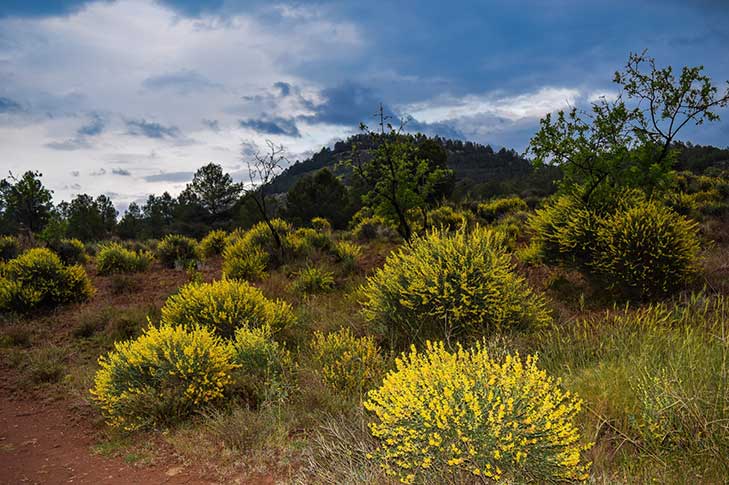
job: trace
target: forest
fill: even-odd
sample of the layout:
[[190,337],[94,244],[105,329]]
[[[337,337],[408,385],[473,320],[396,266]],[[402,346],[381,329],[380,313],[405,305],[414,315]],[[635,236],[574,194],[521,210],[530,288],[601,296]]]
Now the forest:
[[56,204],[39,171],[11,174],[0,182],[0,361],[3,391],[18,400],[44,400],[83,424],[95,454],[119,458],[138,471],[166,467],[172,484],[181,468],[193,483],[459,484],[464,483],[727,483],[729,440],[729,149],[691,144],[683,134],[718,120],[729,102],[729,85],[714,82],[700,67],[661,67],[645,53],[632,55],[614,77],[618,97],[596,99],[586,111],[575,108],[544,115],[525,152],[409,132],[407,121],[380,114],[373,124],[301,161],[289,161],[284,147],[271,142],[248,161],[248,180],[237,181],[217,163],[203,164],[179,194],[150,195],[119,214],[109,196],[81,194]]

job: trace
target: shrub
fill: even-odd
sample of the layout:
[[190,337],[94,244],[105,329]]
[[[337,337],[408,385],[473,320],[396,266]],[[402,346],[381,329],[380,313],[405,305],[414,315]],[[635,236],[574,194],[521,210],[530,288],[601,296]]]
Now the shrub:
[[294,253],[299,256],[305,256],[311,253],[314,248],[322,251],[329,251],[333,248],[334,243],[329,232],[323,232],[310,228],[301,228],[288,236],[288,245],[292,248]]
[[477,212],[480,217],[489,222],[495,221],[504,215],[511,212],[524,211],[528,210],[528,205],[524,200],[518,197],[510,197],[506,198],[500,198],[478,204]]
[[387,474],[398,477],[403,483],[425,482],[427,477],[444,477],[451,473],[465,472],[473,476],[509,483],[575,481],[582,481],[588,478],[589,463],[582,462],[580,453],[588,447],[579,444],[580,432],[574,421],[581,408],[581,401],[568,392],[561,389],[560,381],[548,375],[537,367],[537,358],[530,356],[523,362],[518,356],[507,355],[502,361],[495,360],[479,345],[469,351],[459,347],[453,354],[446,351],[443,343],[434,344],[428,343],[423,353],[414,350],[396,361],[396,370],[387,375],[381,387],[369,393],[364,407],[378,418],[370,426],[372,434],[381,441],[372,455],[381,465]]
[[208,257],[222,254],[227,244],[228,234],[223,230],[215,230],[208,233],[200,242],[200,250],[203,256]]
[[87,259],[85,246],[79,239],[64,239],[50,242],[48,246],[58,255],[63,263],[68,265],[85,263]]
[[346,272],[351,272],[357,269],[358,265],[358,260],[361,254],[362,250],[360,246],[354,243],[347,241],[337,241],[334,247],[334,253],[337,259],[342,265]]
[[225,338],[233,338],[238,328],[255,328],[267,326],[274,334],[293,324],[294,318],[290,305],[280,300],[273,301],[266,298],[260,290],[244,281],[224,279],[210,283],[196,284],[192,283],[181,288],[178,293],[168,298],[162,309],[162,323],[172,325],[181,325],[187,328],[198,326],[205,327]]
[[0,278],[0,311],[6,311],[10,310],[24,312],[43,307],[50,308],[63,304],[88,300],[95,292],[82,266],[64,266],[58,256],[47,248],[35,248],[27,251],[4,266],[4,278]]
[[358,338],[353,335],[351,330],[343,328],[335,332],[325,335],[320,332],[316,332],[310,344],[313,361],[319,372],[323,382],[333,391],[347,395],[356,395],[360,397],[376,383],[382,375],[384,368],[384,363],[374,339],[370,336]]
[[[244,246],[259,248],[268,253],[269,257],[269,264],[276,266],[284,262],[281,256],[281,252],[277,245],[268,225],[264,222],[259,222],[246,232],[241,242]],[[288,235],[292,232],[292,228],[290,224],[280,219],[272,219],[270,222],[276,232],[279,236],[284,247],[284,254],[291,248],[288,245]]]
[[523,278],[515,274],[511,256],[503,247],[503,235],[478,226],[472,231],[460,230],[454,233],[436,229],[424,237],[414,239],[409,248],[402,248],[388,257],[384,266],[369,278],[363,289],[365,318],[384,325],[389,338],[396,347],[407,345],[410,341],[423,342],[431,338],[462,339],[481,336],[497,329],[513,329],[518,330],[541,327],[550,322],[543,298],[530,289]]
[[358,240],[363,241],[368,241],[378,239],[391,240],[395,240],[398,238],[397,231],[392,227],[380,216],[363,217],[353,228],[353,237]]
[[195,240],[185,236],[175,234],[171,234],[164,237],[159,243],[156,250],[157,256],[161,263],[169,268],[173,268],[177,266],[185,267],[187,262],[198,260],[198,246]]
[[220,400],[231,382],[231,374],[235,367],[232,361],[233,353],[232,347],[213,335],[207,328],[186,329],[182,326],[163,325],[159,328],[151,327],[138,339],[116,343],[115,350],[99,359],[100,368],[97,372],[91,393],[110,426],[120,428],[128,431],[173,423],[208,405]]
[[594,268],[606,280],[608,288],[614,288],[629,296],[641,298],[660,296],[671,293],[691,281],[698,271],[699,265],[698,225],[658,203],[651,201],[617,213],[605,220],[598,230],[601,251],[595,255]]
[[473,223],[473,216],[469,213],[457,211],[451,207],[446,205],[444,205],[428,212],[428,220],[431,227],[438,228],[445,228],[451,230],[456,230]]
[[0,239],[0,261],[7,261],[15,258],[19,254],[20,248],[17,238],[10,236],[2,236]]
[[296,279],[293,284],[294,289],[302,293],[318,293],[332,290],[334,286],[334,278],[332,273],[321,269],[317,267],[307,267],[299,271]]
[[266,270],[269,259],[269,254],[260,248],[256,247],[249,247],[243,244],[237,243],[226,247],[223,254],[222,274],[227,278],[255,281],[262,279],[266,276]]
[[152,254],[145,251],[138,253],[124,248],[121,244],[115,243],[108,243],[101,246],[98,251],[96,259],[97,270],[99,274],[104,275],[119,273],[128,273],[145,271],[151,262],[152,258]]
[[276,401],[286,397],[285,373],[291,367],[291,358],[288,352],[277,342],[272,339],[270,327],[265,326],[255,328],[239,327],[235,333],[233,362],[238,366],[234,373],[234,382],[233,393],[243,398],[250,404],[255,406],[265,401]]
[[319,232],[327,233],[331,233],[332,229],[332,225],[331,225],[330,221],[325,218],[319,217],[315,217],[311,219],[311,225],[313,229]]

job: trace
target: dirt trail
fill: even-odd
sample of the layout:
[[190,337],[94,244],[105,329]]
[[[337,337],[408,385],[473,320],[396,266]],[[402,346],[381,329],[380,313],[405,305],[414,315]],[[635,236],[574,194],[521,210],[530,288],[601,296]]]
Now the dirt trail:
[[125,463],[121,458],[111,458],[94,454],[90,448],[94,441],[94,433],[90,426],[84,426],[73,412],[61,403],[47,403],[25,400],[12,400],[0,395],[0,484],[68,484],[187,484],[212,483],[202,478],[195,472],[175,463],[139,467]]

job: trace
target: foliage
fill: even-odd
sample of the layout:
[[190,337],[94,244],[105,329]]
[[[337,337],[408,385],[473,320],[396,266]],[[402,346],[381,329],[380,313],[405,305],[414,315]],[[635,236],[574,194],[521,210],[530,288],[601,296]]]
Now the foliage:
[[[292,230],[291,225],[280,219],[273,219],[268,222],[261,222],[255,225],[238,239],[231,240],[223,253],[223,274],[230,278],[249,279],[259,279],[265,274],[265,270],[283,264],[282,253],[273,235],[274,231],[278,235],[282,248],[291,249],[289,235]],[[269,229],[269,223],[273,228],[273,232]]]
[[465,212],[455,210],[454,208],[448,205],[444,205],[432,210],[427,213],[427,221],[430,227],[437,228],[445,228],[451,230],[456,230],[462,227],[472,225],[474,221],[472,214]]
[[62,239],[49,242],[48,247],[54,251],[60,258],[64,264],[68,265],[85,263],[87,260],[85,244],[77,239]]
[[312,228],[317,231],[322,232],[331,233],[332,229],[332,224],[328,219],[321,217],[313,217],[310,222]]
[[358,245],[349,241],[336,241],[334,248],[334,253],[337,259],[342,265],[346,272],[350,272],[356,270],[358,265],[358,260],[362,252],[362,248]]
[[324,168],[316,173],[303,176],[287,192],[285,216],[295,224],[302,225],[315,218],[325,218],[338,228],[344,227],[351,214],[348,190],[340,180],[328,169]]
[[428,342],[424,352],[413,350],[396,361],[396,370],[387,375],[381,387],[370,392],[364,407],[376,416],[377,421],[370,425],[372,434],[380,440],[380,447],[371,455],[380,462],[386,473],[397,477],[404,483],[425,483],[427,478],[457,470],[496,481],[517,482],[585,481],[591,464],[582,462],[581,453],[591,445],[580,445],[580,432],[574,421],[583,403],[568,391],[562,389],[559,381],[537,367],[537,358],[529,355],[524,362],[518,355],[507,355],[500,361],[491,357],[481,345],[466,351],[459,345],[455,352],[447,352],[442,342],[435,344]]
[[0,261],[6,261],[16,258],[20,251],[20,246],[17,238],[12,236],[0,236]]
[[192,283],[181,288],[178,293],[169,297],[162,309],[162,322],[171,325],[181,325],[187,328],[198,326],[205,327],[225,338],[233,338],[237,328],[248,328],[269,327],[274,334],[293,324],[294,318],[290,305],[280,300],[273,301],[266,298],[260,290],[244,281],[225,279],[207,283],[198,284]]
[[362,290],[364,310],[367,319],[384,325],[388,337],[396,347],[405,347],[411,342],[423,342],[428,339],[467,339],[481,336],[500,329],[520,330],[541,327],[551,322],[543,298],[531,290],[523,279],[515,273],[510,254],[505,249],[503,235],[478,226],[472,231],[460,230],[454,233],[434,229],[424,237],[416,238],[409,247],[399,249],[388,257],[385,265],[369,278]]
[[180,197],[189,203],[193,203],[200,206],[214,221],[231,209],[239,197],[243,189],[242,184],[233,182],[232,176],[223,172],[221,165],[210,163],[196,170],[191,182],[186,187]]
[[500,198],[478,204],[477,211],[479,216],[489,222],[493,222],[508,213],[527,210],[528,207],[525,201],[519,197],[510,197],[506,198]]
[[113,351],[99,359],[100,368],[97,372],[91,393],[110,426],[128,431],[173,423],[221,399],[232,381],[231,373],[236,368],[232,361],[233,348],[204,328],[187,329],[182,326],[164,325],[158,328],[151,327],[137,339],[116,343]]
[[393,227],[382,217],[378,216],[373,216],[369,217],[363,217],[354,225],[352,232],[354,238],[360,241],[369,241],[377,239],[392,240],[397,238],[397,234]]
[[227,246],[223,253],[223,259],[222,272],[224,277],[234,279],[254,281],[263,279],[265,276],[269,258],[269,253],[258,247],[248,247],[242,243]]
[[63,304],[88,300],[94,294],[94,290],[89,279],[81,266],[64,266],[56,254],[45,248],[35,248],[29,250],[7,263],[3,270],[3,276],[0,280],[0,311],[10,311],[26,312],[39,308],[50,308]]
[[328,251],[332,250],[334,243],[330,232],[318,231],[312,228],[300,228],[287,236],[287,246],[291,248],[293,253],[298,256],[307,256],[315,249],[323,251]]
[[33,232],[41,231],[49,219],[53,205],[52,200],[52,192],[45,188],[40,179],[43,175],[39,172],[27,171],[19,179],[10,174],[9,178],[0,180],[0,220],[6,229],[13,230],[21,229]]
[[384,368],[384,361],[374,340],[371,336],[356,338],[348,328],[342,328],[335,332],[325,335],[320,332],[316,332],[310,344],[312,359],[324,383],[335,392],[345,395],[363,396],[366,391],[372,388],[382,375]]
[[115,243],[107,243],[100,247],[97,254],[96,259],[97,270],[99,274],[104,275],[119,273],[128,273],[145,271],[149,266],[152,260],[152,253],[145,251],[137,252],[126,249],[121,244]]
[[225,249],[227,242],[228,233],[223,230],[215,230],[208,233],[200,242],[200,252],[206,257],[210,257],[216,255],[221,255]]
[[266,401],[275,401],[286,397],[286,388],[285,375],[292,365],[291,356],[279,343],[272,339],[271,330],[267,324],[256,328],[242,327],[237,329],[235,333],[233,362],[238,366],[234,372],[234,385],[232,390],[233,394],[246,400],[249,404],[258,405]]
[[295,280],[293,283],[293,288],[297,291],[309,294],[329,291],[333,289],[335,281],[332,273],[321,269],[315,266],[307,266],[299,271]]
[[196,261],[199,256],[199,250],[197,242],[193,239],[185,236],[175,234],[171,234],[164,237],[159,243],[156,249],[156,254],[161,263],[169,268],[173,268],[179,264],[185,265],[188,261]]
[[109,236],[115,228],[117,212],[110,198],[105,195],[100,195],[95,199],[87,194],[78,194],[67,206],[64,211],[68,225],[68,234],[72,237],[80,239],[84,241],[92,241],[101,240]]

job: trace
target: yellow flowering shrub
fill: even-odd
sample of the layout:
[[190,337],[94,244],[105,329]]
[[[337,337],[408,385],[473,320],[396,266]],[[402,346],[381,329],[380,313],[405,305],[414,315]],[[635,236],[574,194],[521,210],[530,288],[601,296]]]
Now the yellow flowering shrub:
[[362,251],[361,246],[349,241],[337,241],[334,246],[333,251],[338,262],[342,264],[342,266],[346,272],[351,272],[356,270],[358,266],[358,261]]
[[158,328],[151,327],[137,339],[116,343],[114,351],[100,357],[99,364],[91,394],[110,426],[129,431],[173,423],[190,415],[200,409],[222,399],[232,380],[231,375],[236,366],[233,362],[233,347],[205,328],[186,329],[182,326],[164,325]]
[[46,248],[33,248],[5,264],[3,270],[3,276],[0,280],[0,311],[12,311],[25,312],[40,308],[52,308],[62,304],[86,301],[93,296],[94,290],[84,269],[80,266],[65,266],[54,252]]
[[268,225],[264,222],[260,222],[244,233],[235,232],[235,237],[229,238],[228,244],[223,253],[223,273],[226,277],[250,280],[262,279],[267,269],[273,268],[283,263],[283,258],[291,249],[290,235],[292,228],[288,223],[280,219],[272,219],[271,223],[281,240],[283,247],[283,254],[277,245]]
[[525,201],[519,197],[507,197],[505,198],[499,198],[486,202],[480,203],[477,208],[477,212],[479,216],[489,222],[495,221],[507,213],[529,210]]
[[96,263],[98,274],[105,275],[119,273],[141,272],[146,270],[149,266],[153,257],[149,251],[141,251],[137,252],[127,249],[120,244],[111,242],[100,246],[96,258]]
[[233,338],[238,327],[253,328],[267,326],[275,333],[291,325],[295,321],[290,304],[280,300],[270,300],[257,288],[244,281],[225,279],[208,283],[190,283],[168,298],[161,310],[161,323],[173,325],[181,325],[188,328],[198,326],[207,327],[224,338]]
[[48,247],[56,253],[64,264],[69,265],[85,263],[87,261],[86,248],[83,242],[78,239],[62,239],[49,242]]
[[334,391],[346,394],[361,395],[372,387],[381,376],[384,368],[384,361],[373,338],[369,336],[359,338],[355,337],[349,329],[343,328],[335,332],[325,335],[320,332],[316,332],[310,344],[313,361],[318,369],[323,382]]
[[455,352],[448,352],[442,343],[428,343],[424,352],[414,350],[397,360],[396,369],[388,374],[380,388],[369,392],[365,407],[377,419],[369,425],[371,432],[379,441],[379,446],[370,456],[379,462],[387,474],[398,478],[403,483],[425,483],[428,479],[453,472],[464,472],[476,477],[511,483],[537,482],[582,481],[587,479],[590,464],[583,461],[581,455],[590,445],[581,444],[580,431],[574,421],[581,408],[581,401],[569,392],[562,389],[559,381],[537,367],[537,358],[530,356],[524,361],[517,355],[507,355],[501,362],[491,358],[481,345],[467,351],[459,346]]
[[234,350],[233,361],[237,367],[233,373],[234,381],[232,393],[255,407],[265,401],[273,401],[285,398],[287,394],[286,373],[292,366],[292,360],[289,352],[272,338],[270,327],[266,325],[261,327],[253,328],[242,327],[236,330],[233,345]]
[[200,242],[199,247],[203,256],[208,257],[222,254],[227,244],[228,233],[223,230],[213,230],[206,235]]
[[173,268],[177,265],[185,266],[189,261],[195,261],[199,259],[199,250],[197,242],[193,239],[188,237],[176,234],[169,234],[162,239],[157,246],[156,250],[156,254],[160,262],[168,268]]
[[369,278],[362,290],[365,318],[384,326],[386,335],[394,346],[402,348],[414,341],[422,343],[429,339],[465,339],[481,336],[497,329],[522,329],[542,327],[551,321],[542,297],[531,290],[523,278],[515,273],[511,255],[505,250],[503,234],[478,226],[471,231],[463,229],[450,233],[445,230],[434,230],[423,237],[414,239],[409,246],[392,253],[387,259],[385,265]]
[[317,230],[312,228],[300,228],[287,236],[288,240],[288,244],[292,249],[295,255],[300,256],[304,256],[309,255],[315,249],[323,251],[330,251],[334,245],[330,232]]
[[471,212],[464,212],[455,210],[452,206],[444,205],[427,212],[427,217],[428,223],[431,227],[442,228],[446,228],[450,230],[456,230],[464,226],[474,225],[474,217]]
[[314,266],[307,266],[299,271],[292,285],[296,291],[306,294],[318,293],[330,291],[334,288],[335,281],[332,273]]
[[12,236],[0,236],[0,262],[10,260],[14,258],[19,254],[20,250],[20,246],[17,238]]
[[266,275],[266,270],[269,259],[269,253],[260,248],[256,247],[248,247],[240,243],[236,243],[226,247],[223,253],[223,257],[222,272],[224,277],[228,278],[252,281],[262,280]]
[[331,225],[330,221],[325,218],[321,217],[315,217],[311,219],[311,227],[318,232],[322,232],[331,233],[332,229],[332,225]]

